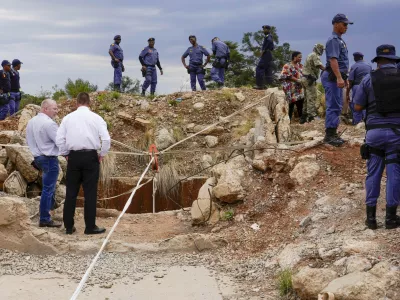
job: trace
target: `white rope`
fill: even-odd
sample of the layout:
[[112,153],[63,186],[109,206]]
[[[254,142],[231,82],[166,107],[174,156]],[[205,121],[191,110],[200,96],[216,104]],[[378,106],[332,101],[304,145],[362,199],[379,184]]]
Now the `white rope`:
[[182,143],[206,131],[214,127],[228,119],[234,116],[251,108],[255,106],[260,104],[267,96],[266,96],[264,97],[263,97],[256,102],[249,105],[225,117],[222,117],[222,120],[221,120],[210,125],[196,133],[195,133],[190,136],[186,138],[181,140],[160,152],[163,153],[164,153]]
[[71,300],[76,300],[80,293],[88,278],[96,263],[108,242],[111,236],[118,224],[119,224],[120,220],[125,213],[129,207],[132,201],[133,197],[145,175],[148,171],[153,162],[154,158],[153,156],[152,158],[144,171],[142,174],[136,186],[125,205],[121,213],[117,219],[115,223],[109,232],[96,256],[95,256],[87,270],[81,280],[77,288],[74,293],[70,299]]

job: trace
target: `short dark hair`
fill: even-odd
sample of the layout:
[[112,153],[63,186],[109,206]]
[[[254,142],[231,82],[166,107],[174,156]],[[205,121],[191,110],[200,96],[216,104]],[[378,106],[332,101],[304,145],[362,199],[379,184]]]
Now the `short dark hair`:
[[356,61],[363,60],[363,56],[359,55],[354,55],[354,60]]
[[196,36],[194,35],[190,35],[189,37],[189,41],[192,37],[193,38],[197,40]]
[[291,57],[292,60],[300,54],[302,53],[298,51],[293,51]]
[[90,103],[90,98],[89,94],[85,92],[82,92],[78,94],[77,99],[77,103],[81,105],[89,105]]

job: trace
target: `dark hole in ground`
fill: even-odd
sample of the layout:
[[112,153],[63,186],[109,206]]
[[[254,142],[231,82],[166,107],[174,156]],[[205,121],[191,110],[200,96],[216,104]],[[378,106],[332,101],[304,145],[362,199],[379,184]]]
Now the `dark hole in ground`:
[[[179,208],[191,207],[193,201],[197,199],[198,193],[201,187],[205,182],[207,178],[199,177],[190,179],[191,180],[182,181],[175,195],[168,195],[169,197],[162,196],[158,193],[156,194],[155,205],[155,212],[181,209]],[[126,213],[138,214],[139,213],[149,213],[153,212],[153,183],[151,181],[137,191],[134,196],[131,204]],[[108,191],[105,191],[102,186],[99,187],[98,194],[99,199],[118,195],[128,191],[136,185],[137,179],[129,178],[112,178],[112,180]],[[126,194],[113,199],[102,201],[98,201],[97,205],[99,208],[116,209],[121,211],[129,198],[130,194]],[[78,200],[77,206],[83,207],[83,200]],[[79,196],[83,196],[83,190],[81,189]],[[145,182],[149,179],[144,178],[143,182]]]

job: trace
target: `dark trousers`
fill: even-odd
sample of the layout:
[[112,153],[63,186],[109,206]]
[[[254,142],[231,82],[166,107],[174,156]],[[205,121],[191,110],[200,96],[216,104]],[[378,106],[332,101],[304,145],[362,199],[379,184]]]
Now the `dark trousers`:
[[99,176],[99,163],[97,151],[94,150],[85,152],[75,151],[71,151],[68,157],[68,161],[66,179],[66,200],[65,200],[63,216],[65,229],[71,229],[74,225],[74,217],[76,205],[76,201],[81,184],[82,184],[84,192],[84,217],[86,228],[90,230],[95,227],[97,194],[97,188]]
[[292,119],[293,114],[295,105],[296,105],[298,114],[300,118],[302,117],[303,107],[304,100],[298,100],[298,101],[290,103],[289,106],[289,118]]
[[273,81],[273,62],[268,60],[267,59],[262,57],[259,62],[256,68],[256,85],[262,87],[266,84],[271,84]]

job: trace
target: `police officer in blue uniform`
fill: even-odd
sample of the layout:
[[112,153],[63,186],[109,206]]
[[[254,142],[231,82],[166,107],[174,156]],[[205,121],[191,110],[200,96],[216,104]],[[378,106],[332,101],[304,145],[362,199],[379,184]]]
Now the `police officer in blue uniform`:
[[156,89],[157,81],[157,74],[156,65],[159,69],[162,76],[163,72],[159,59],[159,55],[158,50],[154,48],[155,42],[155,38],[148,38],[148,46],[144,48],[141,52],[139,56],[139,60],[142,66],[142,74],[145,80],[142,86],[142,96],[145,96],[145,93],[148,87],[151,86],[150,91],[151,95],[154,95]]
[[346,98],[348,102],[352,112],[353,117],[352,120],[353,126],[361,122],[365,116],[365,111],[361,112],[354,111],[354,102],[350,98],[350,88],[352,92],[352,96],[353,100],[357,89],[363,78],[372,71],[372,67],[363,60],[364,56],[361,52],[354,52],[353,55],[355,63],[351,67],[348,79],[349,81],[349,86],[347,90]]
[[333,31],[331,36],[326,43],[326,70],[322,73],[321,80],[325,90],[326,110],[326,117],[325,122],[326,134],[324,140],[324,142],[337,147],[342,145],[345,141],[338,136],[337,131],[340,121],[340,116],[343,105],[343,88],[348,86],[347,77],[348,79],[349,62],[347,46],[341,36],[347,32],[348,24],[352,24],[344,14],[338,14],[332,19]]
[[230,57],[230,50],[228,46],[217,37],[212,39],[212,51],[215,58],[213,63],[213,67],[211,70],[211,79],[217,83],[218,87],[223,87],[225,80],[225,71],[229,65]]
[[121,40],[121,36],[117,34],[114,38],[114,43],[110,45],[109,54],[110,55],[112,59],[111,64],[113,66],[114,70],[114,89],[117,91],[121,91],[122,76],[122,72],[126,71],[125,70],[123,63],[124,57],[122,48],[120,46]]
[[[210,59],[210,54],[206,48],[197,44],[197,39],[195,35],[189,36],[189,40],[192,46],[187,49],[184,53],[181,58],[182,63],[187,70],[190,75],[190,79],[191,87],[192,91],[196,91],[196,76],[202,90],[206,90],[206,86],[204,81],[205,71],[205,66],[209,63]],[[185,59],[189,55],[189,66],[186,64]],[[206,61],[203,65],[203,55],[206,56]]]
[[11,89],[11,82],[10,75],[11,65],[9,61],[7,60],[3,60],[1,64],[2,68],[3,68],[0,72],[0,121],[5,119],[7,116],[9,112],[10,93]]
[[14,59],[12,62],[12,69],[10,70],[11,88],[10,96],[9,109],[10,116],[14,115],[19,109],[20,102],[21,100],[20,83],[20,79],[19,70],[20,72],[22,62],[18,59]]
[[361,148],[361,154],[363,159],[367,159],[366,196],[366,211],[367,215],[366,224],[370,229],[377,229],[376,214],[377,199],[379,198],[381,181],[383,172],[386,166],[387,181],[386,186],[386,220],[385,224],[387,229],[392,229],[400,226],[400,218],[396,214],[398,206],[400,202],[400,72],[396,67],[396,62],[400,62],[400,57],[396,56],[395,46],[390,45],[380,45],[376,51],[376,57],[371,61],[377,63],[378,69],[365,76],[357,89],[354,97],[355,109],[360,112],[365,108],[367,113],[366,124],[367,133],[366,136],[366,142]]
[[274,45],[272,35],[270,34],[271,26],[267,25],[262,26],[265,36],[262,47],[262,52],[261,53],[259,62],[256,68],[256,86],[253,87],[256,89],[265,89],[265,83],[271,84],[273,80],[273,59],[272,52],[274,49]]

